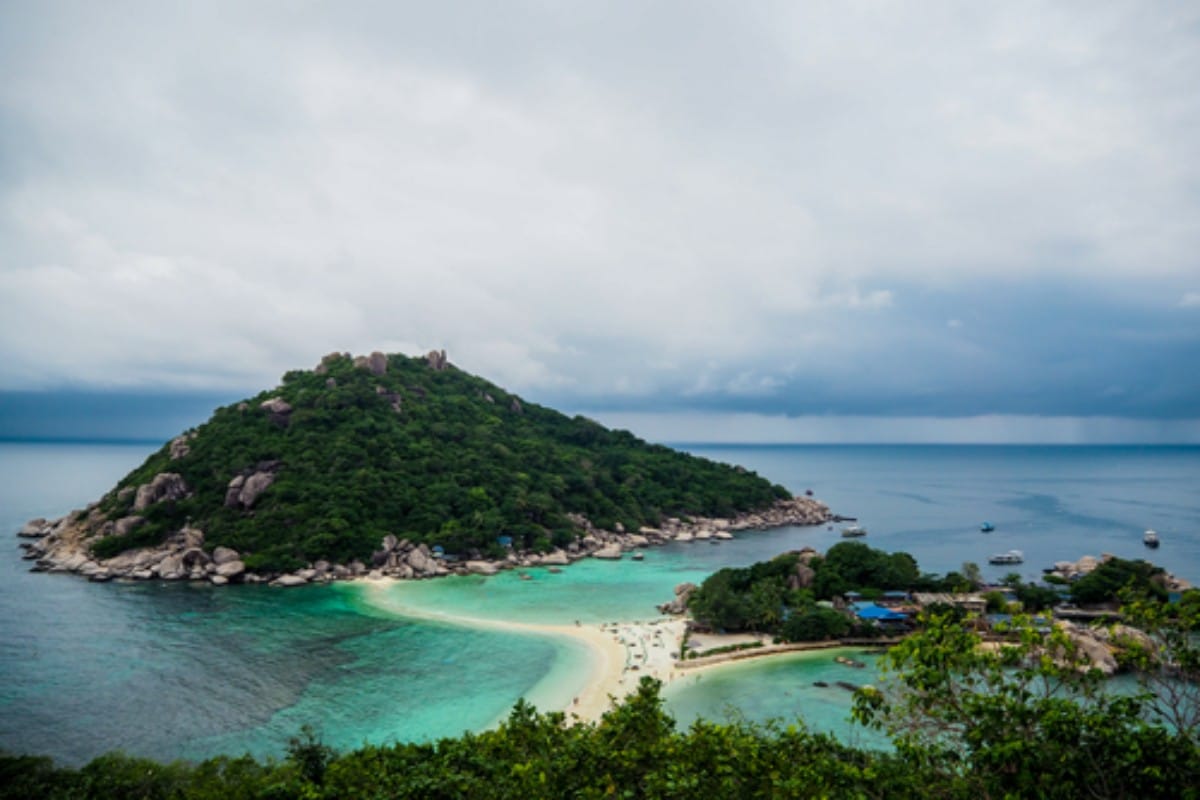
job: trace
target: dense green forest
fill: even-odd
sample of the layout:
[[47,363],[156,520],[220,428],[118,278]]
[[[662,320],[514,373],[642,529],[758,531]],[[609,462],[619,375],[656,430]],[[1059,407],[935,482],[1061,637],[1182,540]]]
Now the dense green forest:
[[[153,455],[103,499],[101,507],[111,522],[135,513],[136,491],[162,472],[181,475],[188,496],[162,500],[136,512],[146,520],[138,527],[97,541],[92,548],[101,557],[156,542],[187,524],[203,529],[208,546],[224,545],[243,553],[248,569],[287,570],[321,558],[339,562],[368,557],[387,533],[442,547],[449,553],[498,552],[497,536],[510,536],[517,548],[541,550],[568,543],[578,531],[567,515],[581,512],[600,528],[651,526],[667,516],[722,516],[765,507],[790,493],[748,471],[646,443],[626,431],[610,430],[582,416],[571,417],[519,398],[440,359],[376,355],[369,362],[344,355],[327,356],[316,370],[288,372],[279,387],[217,410],[209,421]],[[225,501],[230,481],[259,472],[273,480],[248,509]]]
[[841,542],[830,548],[824,555],[789,553],[743,568],[724,568],[710,575],[689,599],[689,611],[699,623],[715,629],[727,631],[753,631],[773,634],[786,641],[807,641],[842,637],[850,634],[869,635],[874,629],[852,630],[852,622],[844,614],[817,605],[818,601],[829,600],[850,591],[858,591],[868,598],[878,597],[885,590],[953,591],[970,587],[969,581],[957,572],[946,576],[922,575],[914,558],[903,552],[889,554],[859,542]]
[[[887,553],[860,542],[848,541],[834,545],[824,554],[791,552],[747,567],[721,569],[709,576],[690,597],[688,607],[694,619],[707,627],[728,632],[751,631],[771,634],[785,641],[808,641],[874,634],[874,626],[858,626],[843,613],[818,605],[818,601],[831,600],[853,590],[867,600],[874,599],[891,590],[911,592],[966,592],[980,590],[984,584],[977,565],[966,563],[961,570],[942,575],[922,573],[916,560],[906,552]],[[1147,562],[1111,558],[1099,564],[1095,570],[1060,589],[1075,602],[1084,605],[1117,603],[1123,591],[1133,591],[1161,601],[1168,597],[1161,580],[1166,575],[1162,569]],[[1002,581],[1027,613],[1046,609],[1065,599],[1057,587],[1024,582],[1015,572]]]
[[48,758],[0,755],[0,798],[139,798],[146,800],[285,798],[681,798],[961,798],[1200,797],[1197,702],[1198,654],[1195,642],[1200,602],[1169,609],[1156,601],[1131,611],[1151,637],[1143,650],[1131,650],[1130,664],[1144,680],[1138,692],[1110,693],[1095,673],[1082,668],[1070,641],[1019,616],[1008,626],[1009,644],[999,649],[981,649],[981,639],[950,614],[924,617],[920,631],[889,652],[879,684],[856,693],[853,715],[861,723],[889,734],[894,747],[883,750],[856,748],[807,730],[800,721],[768,724],[699,721],[680,731],[664,710],[657,683],[649,679],[597,723],[570,725],[561,713],[539,713],[522,701],[497,729],[429,743],[367,745],[345,754],[332,751],[309,729],[291,740],[286,760],[261,762],[248,756],[165,764],[114,753],[78,769],[56,768]]

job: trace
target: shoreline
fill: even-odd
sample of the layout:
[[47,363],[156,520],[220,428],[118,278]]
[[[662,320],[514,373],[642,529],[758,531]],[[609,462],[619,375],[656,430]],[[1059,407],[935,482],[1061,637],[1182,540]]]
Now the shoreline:
[[619,700],[635,690],[642,676],[656,677],[665,685],[679,676],[674,656],[679,651],[685,620],[664,617],[653,621],[560,625],[500,620],[446,613],[392,602],[381,597],[387,589],[401,582],[393,578],[359,578],[346,583],[363,588],[363,597],[373,608],[411,618],[479,629],[547,637],[561,637],[581,644],[590,650],[589,673],[571,700],[540,711],[560,711],[580,722],[596,722]]
[[[385,596],[388,589],[403,582],[389,578],[359,578],[346,583],[361,588],[363,600],[377,610],[409,618],[478,629],[544,637],[560,637],[581,644],[590,651],[588,675],[571,700],[564,698],[539,711],[562,711],[570,721],[578,723],[597,723],[613,704],[635,691],[642,677],[651,677],[661,681],[663,688],[694,681],[710,673],[760,660],[787,656],[796,657],[815,656],[826,651],[867,647],[859,642],[827,641],[772,645],[687,660],[678,659],[687,622],[684,617],[665,617],[649,620],[564,625],[513,621],[446,613],[396,602]],[[546,675],[525,696],[536,694]],[[889,646],[891,640],[881,640],[871,646]],[[508,718],[506,710],[494,722]]]
[[755,511],[741,512],[729,518],[692,517],[663,519],[657,527],[641,527],[637,532],[627,531],[619,523],[613,531],[597,528],[582,514],[569,515],[576,527],[576,536],[567,546],[545,553],[511,550],[503,557],[490,559],[472,551],[471,558],[450,558],[438,548],[387,534],[367,562],[357,559],[345,565],[320,559],[292,572],[256,572],[245,563],[249,555],[223,546],[206,545],[204,530],[186,525],[158,545],[127,550],[106,559],[93,555],[93,544],[111,535],[123,535],[143,521],[138,515],[113,522],[106,519],[96,503],[53,520],[31,519],[17,533],[25,560],[35,561],[32,572],[73,573],[95,582],[122,580],[205,581],[217,586],[264,583],[283,588],[338,581],[350,581],[364,577],[418,580],[455,575],[494,575],[502,571],[542,566],[560,568],[586,558],[618,560],[633,551],[674,542],[718,542],[735,538],[734,533],[790,527],[810,527],[838,520],[826,504],[807,496],[796,496]]

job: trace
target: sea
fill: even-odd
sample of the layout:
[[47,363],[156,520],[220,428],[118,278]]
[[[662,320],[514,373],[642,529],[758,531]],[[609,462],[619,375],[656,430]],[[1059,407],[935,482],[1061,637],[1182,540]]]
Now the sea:
[[[676,585],[807,545],[823,550],[841,539],[836,525],[748,532],[720,545],[698,542],[651,549],[643,561],[585,561],[555,573],[534,569],[524,582],[512,573],[376,586],[338,584],[290,589],[147,583],[90,583],[74,576],[29,573],[14,533],[31,517],[58,517],[97,498],[159,446],[148,442],[0,442],[0,533],[11,538],[0,549],[0,751],[53,756],[60,763],[78,765],[113,749],[162,760],[199,759],[221,754],[279,757],[303,725],[312,725],[326,743],[341,749],[395,741],[429,741],[495,726],[521,697],[543,708],[564,707],[588,676],[588,650],[573,640],[430,621],[423,612],[434,611],[488,619],[561,624],[653,619]],[[884,550],[910,552],[926,572],[944,572],[974,561],[995,579],[1014,570],[1033,580],[1055,562],[1106,553],[1151,560],[1200,585],[1200,446],[743,446],[679,445],[697,455],[745,466],[798,493],[809,492],[869,530],[866,542]],[[813,682],[870,681],[862,672],[848,677],[826,652],[745,662],[671,684],[664,693],[667,709],[683,727],[698,719],[781,720],[870,746],[878,740],[849,721],[850,693]],[[1014,548],[1025,552],[1021,566],[989,567],[987,556]],[[1161,549],[1148,552],[1140,539],[1150,527],[1161,534]],[[991,534],[979,531],[984,520],[996,526]]]

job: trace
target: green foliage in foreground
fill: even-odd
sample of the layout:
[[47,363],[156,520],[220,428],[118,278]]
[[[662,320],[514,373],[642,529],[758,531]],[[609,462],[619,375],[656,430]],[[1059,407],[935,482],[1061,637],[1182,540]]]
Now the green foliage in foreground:
[[[921,619],[923,630],[890,650],[882,664],[884,679],[879,687],[861,690],[855,697],[855,719],[891,734],[900,755],[929,781],[929,797],[1200,797],[1200,757],[1194,704],[1190,710],[1193,725],[1179,724],[1184,715],[1164,726],[1156,708],[1162,697],[1147,676],[1162,676],[1161,666],[1178,663],[1181,651],[1195,656],[1195,619],[1188,630],[1175,626],[1174,646],[1148,646],[1139,676],[1143,691],[1131,695],[1110,691],[1103,678],[1063,629],[1039,630],[1030,617],[1016,617],[1002,632],[1006,638],[996,647],[983,647],[981,636],[962,626],[952,614],[934,614]],[[1177,672],[1170,683],[1186,688]],[[1197,700],[1192,683],[1191,703]]]
[[[166,445],[104,497],[101,507],[111,521],[132,513],[133,495],[118,496],[118,489],[146,484],[159,472],[180,473],[193,493],[189,498],[152,505],[144,514],[147,522],[124,536],[110,536],[93,546],[98,555],[110,556],[130,547],[152,544],[189,522],[205,531],[207,546],[226,545],[244,554],[251,569],[286,569],[322,558],[340,562],[369,557],[386,533],[444,547],[450,553],[496,552],[498,535],[512,536],[517,547],[541,550],[566,543],[576,533],[567,513],[583,513],[599,527],[654,525],[667,516],[723,516],[767,506],[790,493],[750,472],[646,443],[627,432],[610,430],[581,416],[571,417],[522,400],[491,383],[450,366],[436,371],[424,360],[391,355],[384,375],[375,375],[344,357],[327,359],[322,371],[289,371],[280,387],[219,410],[195,432],[188,455],[172,461]],[[277,478],[250,510],[225,508],[226,487],[233,477],[278,461]],[[277,396],[292,406],[291,414],[273,418],[259,404]]]
[[[370,745],[337,755],[307,730],[290,742],[286,761],[261,763],[248,757],[166,764],[116,754],[101,757],[79,770],[56,769],[47,758],[0,756],[0,797],[181,799],[320,798],[706,798],[959,798],[1200,797],[1200,757],[1195,726],[1153,724],[1144,717],[1154,698],[1151,692],[1130,696],[1104,693],[1098,676],[1079,669],[1078,653],[1064,636],[1039,632],[1027,618],[1016,618],[1001,650],[981,650],[979,638],[946,615],[926,618],[924,630],[891,651],[881,688],[860,690],[854,701],[858,720],[893,734],[894,751],[856,749],[796,725],[698,722],[680,732],[663,709],[658,683],[648,678],[598,723],[568,726],[562,713],[541,714],[522,701],[497,729],[426,744]],[[1149,654],[1156,663],[1178,663],[1190,640],[1186,634],[1170,647]],[[1175,630],[1196,620],[1159,617],[1158,625]]]

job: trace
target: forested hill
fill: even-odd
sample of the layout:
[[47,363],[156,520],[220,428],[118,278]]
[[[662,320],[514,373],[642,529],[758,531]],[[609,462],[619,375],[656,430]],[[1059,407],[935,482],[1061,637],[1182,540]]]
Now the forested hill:
[[790,494],[753,473],[644,442],[630,434],[528,402],[483,379],[457,369],[438,351],[425,357],[331,354],[314,369],[287,372],[280,386],[216,411],[208,422],[166,444],[107,494],[89,518],[101,522],[91,546],[97,556],[109,557],[133,547],[155,545],[186,526],[202,530],[206,547],[226,546],[248,556],[247,567],[282,570],[320,559],[341,562],[368,557],[387,533],[442,547],[449,553],[496,553],[500,536],[509,536],[516,548],[542,550],[569,542],[576,534],[579,513],[600,528],[634,530],[672,516],[725,516],[766,507]]

